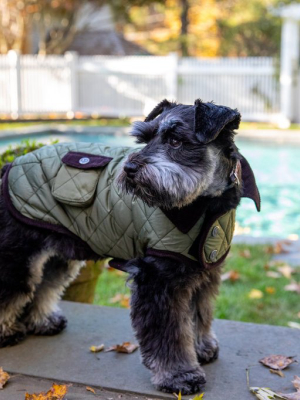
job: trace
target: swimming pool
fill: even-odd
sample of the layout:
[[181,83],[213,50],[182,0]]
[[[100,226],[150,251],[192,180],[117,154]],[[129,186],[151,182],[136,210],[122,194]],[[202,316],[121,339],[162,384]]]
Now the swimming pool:
[[[292,234],[300,236],[300,146],[292,145],[272,144],[264,142],[256,142],[237,139],[237,144],[241,152],[248,160],[252,167],[255,174],[260,191],[262,200],[262,210],[260,214],[255,211],[254,203],[249,199],[243,199],[237,213],[237,223],[243,232],[249,235],[260,237],[272,236],[284,238]],[[129,136],[123,135],[115,135],[99,133],[92,133],[90,134],[80,133],[53,134],[49,133],[10,138],[4,139],[0,139],[0,150],[11,144],[17,143],[25,139],[34,139],[40,141],[49,143],[50,139],[57,139],[61,142],[79,141],[86,142],[101,142],[105,144],[114,146],[118,145],[131,146],[135,145],[134,139]]]

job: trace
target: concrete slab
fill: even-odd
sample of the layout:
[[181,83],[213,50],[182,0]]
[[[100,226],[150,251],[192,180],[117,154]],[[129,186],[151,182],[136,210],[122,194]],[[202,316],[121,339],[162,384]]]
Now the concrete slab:
[[[148,397],[163,398],[169,397],[174,399],[174,396],[160,393],[155,390],[150,383],[150,372],[140,364],[138,351],[130,355],[124,354],[117,354],[113,352],[93,354],[89,352],[89,346],[102,343],[108,346],[125,341],[135,341],[130,323],[128,310],[64,302],[62,306],[69,320],[68,329],[63,333],[55,337],[31,337],[21,344],[11,348],[0,349],[0,366],[12,373],[22,374],[59,381],[70,382],[125,393],[142,394]],[[208,381],[205,391],[205,400],[252,400],[254,396],[248,392],[246,380],[246,368],[250,368],[250,385],[269,387],[276,391],[292,391],[291,381],[294,375],[300,375],[300,365],[296,364],[291,365],[285,374],[284,379],[270,373],[268,369],[259,364],[258,360],[265,356],[272,354],[296,355],[300,356],[300,331],[295,329],[217,320],[214,326],[220,341],[221,348],[219,361],[205,366]]]

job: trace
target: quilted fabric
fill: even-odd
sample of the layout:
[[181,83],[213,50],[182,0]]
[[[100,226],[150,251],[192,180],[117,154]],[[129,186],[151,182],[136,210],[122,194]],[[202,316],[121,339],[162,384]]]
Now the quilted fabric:
[[[187,234],[183,234],[167,217],[159,208],[149,207],[140,200],[134,198],[130,195],[124,195],[117,186],[115,180],[124,161],[130,153],[137,150],[133,148],[115,147],[109,147],[94,143],[61,143],[50,146],[46,146],[24,156],[17,158],[12,165],[8,177],[8,189],[12,203],[16,210],[24,216],[33,220],[54,225],[61,225],[85,241],[99,256],[117,258],[128,260],[140,256],[144,256],[147,249],[152,249],[179,253],[195,261],[194,257],[189,254],[189,250],[201,231],[204,222],[205,214],[201,217]],[[91,155],[108,157],[113,158],[107,165],[90,169],[78,167],[66,166],[62,160],[69,152],[80,152]],[[232,218],[228,219],[226,216],[218,221],[220,228],[221,236],[212,239],[209,235],[205,247],[205,253],[212,247],[217,246],[219,252],[217,261],[230,245],[234,227]]]
[[[228,250],[230,246],[233,236],[235,224],[235,210],[231,210],[217,219],[214,223],[209,230],[203,249],[205,260],[208,263],[212,263],[219,259],[223,257]],[[213,258],[212,255],[217,255]],[[215,231],[218,234],[214,234]]]

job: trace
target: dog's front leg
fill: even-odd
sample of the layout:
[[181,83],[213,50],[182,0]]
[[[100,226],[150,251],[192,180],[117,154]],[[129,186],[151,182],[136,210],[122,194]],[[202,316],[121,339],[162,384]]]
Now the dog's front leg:
[[196,287],[200,284],[194,272],[190,274],[188,269],[185,265],[166,259],[150,257],[144,259],[134,260],[127,264],[127,270],[131,275],[132,285],[131,315],[133,327],[140,345],[143,364],[153,372],[152,382],[159,390],[172,393],[181,391],[182,394],[190,394],[201,390],[205,382],[205,373],[198,363],[195,348],[194,323],[191,306],[193,294]]
[[202,272],[202,286],[195,291],[193,298],[193,302],[195,317],[195,335],[196,341],[195,343],[198,360],[201,363],[205,363],[213,361],[218,358],[219,350],[218,341],[211,327],[213,316],[213,300],[218,293],[218,289],[220,281],[220,268],[217,268],[210,271],[206,271]]

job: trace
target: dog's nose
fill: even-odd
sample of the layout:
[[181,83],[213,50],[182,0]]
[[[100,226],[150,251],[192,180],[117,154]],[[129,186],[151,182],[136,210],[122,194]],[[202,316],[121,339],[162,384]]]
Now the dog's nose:
[[138,170],[138,165],[132,162],[127,162],[124,166],[124,170],[129,178],[133,179]]

